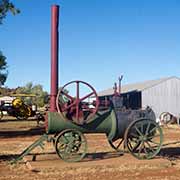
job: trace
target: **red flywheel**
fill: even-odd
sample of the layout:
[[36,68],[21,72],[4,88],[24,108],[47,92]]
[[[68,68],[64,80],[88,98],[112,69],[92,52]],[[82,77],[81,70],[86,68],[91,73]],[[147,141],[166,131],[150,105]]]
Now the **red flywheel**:
[[[90,121],[97,111],[99,106],[99,100],[97,94],[95,90],[92,86],[87,83],[83,81],[75,80],[77,81],[72,81],[64,85],[59,91],[56,100],[56,104],[58,112],[65,118],[63,119],[69,120],[81,125]],[[70,94],[72,93],[72,88],[74,94]]]

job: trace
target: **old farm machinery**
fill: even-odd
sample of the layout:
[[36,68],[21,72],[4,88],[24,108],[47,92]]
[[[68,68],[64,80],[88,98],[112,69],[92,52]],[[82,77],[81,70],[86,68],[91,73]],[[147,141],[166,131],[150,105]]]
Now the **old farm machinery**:
[[116,90],[111,100],[100,101],[96,92],[92,86],[85,82],[77,80],[70,82],[65,85],[58,91],[58,14],[59,10],[58,6],[52,6],[51,43],[51,87],[50,110],[47,112],[45,121],[46,133],[21,153],[21,154],[15,161],[22,159],[26,155],[33,149],[38,146],[43,147],[43,141],[52,141],[55,147],[55,150],[59,157],[65,161],[70,162],[80,161],[87,153],[87,141],[84,134],[89,133],[105,133],[108,141],[113,148],[118,151],[121,144],[124,143],[124,147],[134,156],[139,159],[150,159],[157,155],[161,147],[163,139],[162,130],[155,121],[155,115],[151,108],[148,107],[143,110],[127,110],[122,107],[122,99],[119,93]]
[[3,112],[6,112],[7,114],[7,115],[15,117],[20,120],[26,119],[35,114],[35,111],[32,109],[33,108],[24,103],[22,99],[18,98],[15,98],[12,102],[12,103],[3,102],[0,106],[0,119],[4,118],[3,117]]

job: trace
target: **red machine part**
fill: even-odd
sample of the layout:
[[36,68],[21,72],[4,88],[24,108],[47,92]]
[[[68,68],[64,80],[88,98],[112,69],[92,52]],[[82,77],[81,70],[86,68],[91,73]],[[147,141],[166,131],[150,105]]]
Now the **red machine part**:
[[52,5],[51,10],[51,85],[50,102],[50,112],[56,112],[56,98],[58,90],[58,34],[59,16],[59,6],[55,5]]
[[[96,92],[94,88],[89,84],[83,81],[75,80],[77,81],[72,81],[66,84],[59,90],[56,100],[56,104],[58,112],[67,120],[70,120],[78,124],[83,124],[89,122],[90,119],[94,116],[98,109],[99,105],[99,100]],[[80,89],[81,85],[86,86],[90,91],[91,92],[87,94],[82,97],[80,97]],[[69,92],[67,92],[68,87],[74,85],[75,85],[76,89],[76,94],[73,98],[73,95],[69,94]],[[96,99],[91,103],[86,100],[91,97],[92,97]],[[63,99],[64,96],[66,100]]]

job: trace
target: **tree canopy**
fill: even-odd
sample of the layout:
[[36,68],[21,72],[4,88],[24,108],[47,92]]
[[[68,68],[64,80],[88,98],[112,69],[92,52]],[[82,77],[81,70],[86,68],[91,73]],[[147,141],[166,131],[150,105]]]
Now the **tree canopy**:
[[7,69],[7,65],[6,58],[2,53],[0,50],[0,86],[4,85],[5,82],[7,78],[8,73],[6,69]]
[[[20,11],[20,10],[15,8],[14,4],[8,0],[0,0],[0,24],[2,24],[3,20],[6,16],[8,12],[10,12],[14,15],[19,13]],[[7,65],[6,58],[2,53],[0,50],[0,86],[4,85],[5,82],[7,78],[8,73],[6,69],[7,69]]]
[[10,12],[14,15],[18,14],[19,12],[20,14],[20,10],[15,7],[13,3],[8,0],[0,0],[0,23],[1,25],[4,18],[5,18],[8,12]]
[[25,97],[24,100],[27,104],[35,104],[40,107],[42,107],[46,104],[48,103],[48,97],[49,97],[47,92],[43,90],[43,86],[39,84],[35,85],[34,86],[32,82],[27,83],[25,86],[21,87],[18,87],[14,93],[17,94],[26,94],[32,96],[30,95],[35,95],[35,97]]

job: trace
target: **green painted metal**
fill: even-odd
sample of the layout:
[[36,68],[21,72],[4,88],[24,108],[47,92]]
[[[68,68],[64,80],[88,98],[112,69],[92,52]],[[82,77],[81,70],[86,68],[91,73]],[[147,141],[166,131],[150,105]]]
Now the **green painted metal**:
[[96,114],[91,122],[83,125],[79,125],[67,120],[63,120],[65,119],[58,113],[54,112],[48,112],[48,121],[47,132],[48,134],[52,134],[59,133],[66,129],[75,129],[83,133],[104,133],[107,135],[108,139],[108,140],[112,140],[115,136],[117,131],[117,120],[115,114],[116,113],[112,110],[110,109],[105,111],[104,111]]
[[80,131],[73,129],[67,129],[63,131],[62,131],[58,136],[56,140],[55,145],[56,151],[59,157],[63,160],[67,162],[76,162],[81,160],[82,159],[83,159],[87,152],[87,141],[84,135]]
[[28,155],[32,150],[39,146],[40,147],[43,149],[44,149],[44,143],[42,142],[46,141],[49,141],[49,136],[46,134],[43,135],[37,140],[23,151],[19,156],[19,157],[11,161],[11,164],[17,163],[18,161],[22,160],[24,156]]
[[125,145],[130,153],[135,157],[138,159],[150,159],[157,155],[159,152],[162,146],[163,140],[163,135],[162,130],[159,125],[155,122],[151,120],[147,119],[138,119],[140,120],[133,121],[128,127],[125,133]]

